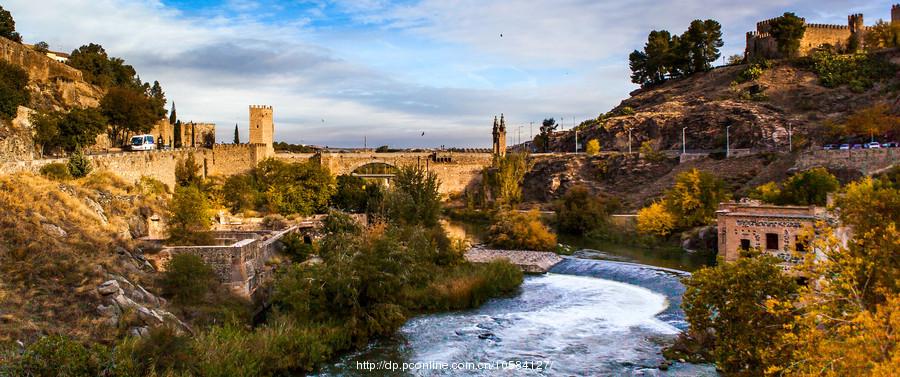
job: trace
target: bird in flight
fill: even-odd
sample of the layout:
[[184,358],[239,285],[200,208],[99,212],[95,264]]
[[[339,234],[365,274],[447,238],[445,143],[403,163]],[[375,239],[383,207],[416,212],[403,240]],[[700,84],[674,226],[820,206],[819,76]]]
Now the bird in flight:
[[421,136],[424,136],[425,132],[422,132]]
[[503,36],[502,32],[500,35],[501,39]]

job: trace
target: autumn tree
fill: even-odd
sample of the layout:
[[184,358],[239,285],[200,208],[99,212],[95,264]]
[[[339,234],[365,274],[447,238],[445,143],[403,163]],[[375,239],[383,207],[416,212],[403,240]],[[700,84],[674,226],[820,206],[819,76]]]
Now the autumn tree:
[[193,186],[200,187],[202,181],[202,177],[200,173],[200,166],[196,161],[193,153],[189,153],[186,158],[181,159],[176,165],[175,172],[176,183],[181,187]]
[[714,220],[714,216],[720,202],[727,200],[730,196],[725,189],[724,184],[720,179],[709,173],[694,169],[677,174],[674,186],[666,191],[664,202],[667,211],[673,215],[677,220],[679,227],[684,228],[707,224]]
[[600,146],[599,141],[595,139],[592,139],[587,142],[585,149],[586,154],[593,156],[598,155],[600,152]]
[[677,220],[666,208],[662,202],[655,202],[650,205],[639,210],[637,214],[637,229],[639,233],[663,238],[668,237],[676,227]]
[[593,194],[585,186],[574,186],[568,190],[556,204],[556,211],[557,225],[560,232],[581,235],[586,235],[597,232],[601,232],[608,223],[609,215],[618,208],[618,202],[613,200],[605,199]]
[[11,40],[15,42],[22,42],[21,36],[15,29],[15,22],[10,12],[6,10],[0,5],[0,37],[6,38]]
[[207,232],[211,224],[208,201],[204,193],[195,185],[176,187],[174,194],[169,204],[169,215],[167,221],[167,227],[169,238],[168,243],[176,245],[195,245],[210,244],[212,238]]
[[845,132],[859,135],[869,135],[873,142],[875,135],[881,135],[892,131],[895,132],[900,128],[900,117],[892,114],[888,105],[884,103],[880,103],[867,107],[856,111],[848,117],[844,123],[844,128]]
[[557,245],[557,238],[543,223],[537,210],[525,213],[513,211],[499,213],[488,231],[488,243],[493,247],[504,249],[533,250],[550,251],[555,250]]
[[806,28],[805,21],[791,12],[785,12],[783,15],[770,22],[770,33],[775,40],[777,44],[779,52],[785,57],[795,57],[799,53],[800,43],[805,33]]
[[884,20],[878,20],[873,26],[869,27],[864,36],[864,38],[867,49],[874,49],[896,47],[900,44],[900,25],[896,25],[892,23],[885,22]]

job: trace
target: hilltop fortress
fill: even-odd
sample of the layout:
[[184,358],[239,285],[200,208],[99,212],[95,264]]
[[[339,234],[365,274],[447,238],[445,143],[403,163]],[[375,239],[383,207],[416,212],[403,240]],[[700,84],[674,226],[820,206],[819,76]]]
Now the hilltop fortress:
[[[864,25],[863,14],[850,14],[846,25],[806,23],[806,30],[800,44],[799,55],[803,56],[808,55],[814,49],[827,45],[842,49],[847,46],[851,38],[857,38],[861,42],[865,33],[870,27]],[[777,42],[771,34],[771,24],[782,17],[777,17],[756,23],[756,31],[747,32],[746,39],[745,57],[749,59],[756,58],[779,58],[778,46]],[[900,21],[900,4],[894,4],[891,9],[891,25],[897,25]]]

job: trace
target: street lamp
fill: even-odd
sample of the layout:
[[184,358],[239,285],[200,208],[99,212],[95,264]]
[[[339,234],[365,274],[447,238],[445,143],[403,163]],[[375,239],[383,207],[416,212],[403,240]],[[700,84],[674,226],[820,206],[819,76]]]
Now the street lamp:
[[626,131],[628,131],[628,153],[631,154],[632,152],[632,131],[630,128]]
[[726,127],[726,158],[730,157],[730,147],[729,134],[729,130],[731,126],[730,125]]
[[682,138],[682,144],[683,150],[682,154],[686,154],[686,131],[687,127],[683,127]]
[[577,155],[578,151],[578,131],[579,130],[575,129],[575,152]]
[[789,152],[792,152],[792,125],[789,121],[788,125],[789,127]]

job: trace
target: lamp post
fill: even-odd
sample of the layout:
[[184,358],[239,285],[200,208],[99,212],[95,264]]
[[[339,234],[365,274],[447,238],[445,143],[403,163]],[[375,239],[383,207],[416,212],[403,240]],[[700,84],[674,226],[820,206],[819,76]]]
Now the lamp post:
[[682,154],[686,154],[686,131],[687,127],[683,127],[682,138],[682,147],[683,151]]
[[628,132],[628,153],[631,154],[632,152],[632,131],[629,127]]
[[575,129],[575,152],[577,155],[578,151],[578,131],[579,130]]
[[792,125],[789,121],[788,125],[789,127],[789,153],[792,152]]
[[726,158],[729,158],[730,156],[730,145],[729,134],[729,130],[731,126],[727,126],[726,129]]

